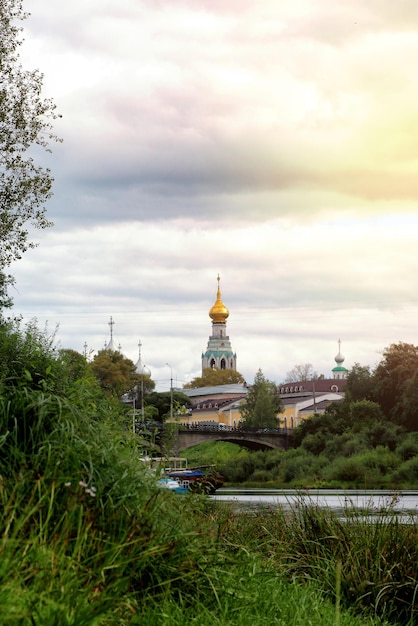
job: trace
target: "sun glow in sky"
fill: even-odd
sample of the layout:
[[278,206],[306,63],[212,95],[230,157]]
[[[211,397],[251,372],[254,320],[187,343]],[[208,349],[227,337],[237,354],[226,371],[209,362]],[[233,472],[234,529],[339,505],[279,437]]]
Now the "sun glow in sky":
[[418,52],[418,4],[413,0],[353,0],[348,3],[263,0],[75,0],[65,4],[31,0],[22,57],[25,66],[43,71],[46,96],[54,98],[62,117],[55,129],[65,141],[44,158],[55,178],[55,194],[47,209],[56,226],[47,233],[35,233],[41,244],[12,268],[17,280],[15,312],[58,328],[57,337],[65,348],[100,350],[109,336],[108,320],[113,315],[115,336],[125,354],[136,361],[140,339],[143,357],[161,388],[169,383],[168,361],[179,384],[199,374],[211,326],[208,312],[216,296],[216,275],[220,272],[223,299],[230,311],[228,330],[239,368],[250,383],[258,369],[278,383],[295,364],[312,363],[315,370],[330,376],[340,338],[347,365],[376,365],[384,348],[399,341],[416,343],[417,293],[418,183]]

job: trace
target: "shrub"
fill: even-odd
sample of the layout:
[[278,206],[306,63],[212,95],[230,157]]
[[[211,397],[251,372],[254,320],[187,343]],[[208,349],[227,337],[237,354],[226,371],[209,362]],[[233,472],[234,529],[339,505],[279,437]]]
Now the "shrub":
[[395,451],[398,456],[404,461],[411,459],[415,456],[418,456],[418,433],[409,433],[398,445]]
[[402,483],[408,483],[411,485],[415,485],[418,480],[418,455],[402,463],[398,468],[391,473],[390,477],[392,481]]
[[360,460],[354,457],[348,458],[337,458],[325,472],[325,478],[329,481],[338,481],[342,483],[347,483],[357,485],[364,483],[366,474],[364,465]]

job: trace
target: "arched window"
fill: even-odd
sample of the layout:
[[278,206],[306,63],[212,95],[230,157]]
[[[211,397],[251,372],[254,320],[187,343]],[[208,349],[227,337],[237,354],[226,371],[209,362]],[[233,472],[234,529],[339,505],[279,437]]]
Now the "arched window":
[[212,358],[210,362],[210,366],[213,370],[215,367],[216,363],[214,358]]
[[220,363],[220,367],[223,371],[224,370],[226,369],[226,363],[224,358],[222,358]]

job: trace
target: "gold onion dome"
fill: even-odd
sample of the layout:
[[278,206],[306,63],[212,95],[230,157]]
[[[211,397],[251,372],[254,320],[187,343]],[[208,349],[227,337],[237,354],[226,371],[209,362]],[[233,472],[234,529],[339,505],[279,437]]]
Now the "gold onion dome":
[[214,323],[224,323],[229,315],[229,311],[222,301],[221,296],[220,286],[219,285],[220,279],[219,274],[217,278],[218,283],[217,294],[216,300],[209,312],[210,317]]

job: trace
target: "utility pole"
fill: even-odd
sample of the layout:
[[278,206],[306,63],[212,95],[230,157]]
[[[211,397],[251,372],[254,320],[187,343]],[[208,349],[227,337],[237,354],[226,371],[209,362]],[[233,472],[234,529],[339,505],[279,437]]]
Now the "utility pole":
[[141,386],[141,410],[142,422],[144,426],[145,421],[144,402],[144,376],[150,377],[151,376],[151,372],[148,367],[144,364],[142,367]]
[[172,423],[173,419],[173,385],[172,368],[170,364],[168,363],[165,364],[170,368],[170,420]]

